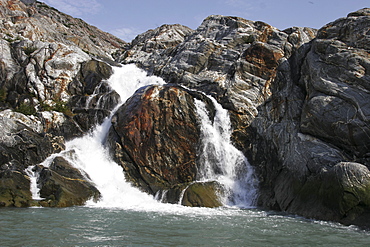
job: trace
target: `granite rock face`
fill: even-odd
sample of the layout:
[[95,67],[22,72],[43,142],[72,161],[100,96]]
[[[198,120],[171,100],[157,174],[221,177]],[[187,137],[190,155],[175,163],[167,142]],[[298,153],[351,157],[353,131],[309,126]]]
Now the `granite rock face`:
[[[294,50],[304,43],[310,41],[315,35],[315,31],[307,28],[293,28],[286,31],[281,31],[265,23],[249,21],[238,17],[210,16],[194,31],[186,35],[183,43],[160,52],[152,51],[150,56],[142,54],[134,49],[129,51],[131,55],[121,62],[128,63],[134,62],[149,72],[162,77],[169,83],[176,83],[202,91],[215,97],[225,107],[233,111],[243,118],[244,122],[249,123],[257,114],[256,107],[270,96],[270,84],[275,77],[277,67],[282,61],[290,56]],[[173,28],[177,30],[178,26]]]
[[317,38],[310,43],[302,46],[287,62],[280,65],[270,99],[258,108],[259,113],[247,130],[249,134],[246,151],[249,159],[256,167],[260,174],[260,205],[314,218],[339,221],[348,224],[358,224],[367,225],[369,214],[368,192],[369,162],[369,92],[368,88],[369,76],[369,48],[364,40],[368,40],[369,20],[369,10],[362,10],[327,25],[318,31]]
[[[30,192],[30,181],[26,168],[40,163],[52,154],[62,151],[64,147],[64,139],[69,139],[80,136],[108,115],[119,99],[118,95],[108,87],[106,81],[112,73],[111,67],[114,63],[111,54],[122,48],[126,43],[111,35],[91,26],[79,19],[75,19],[37,1],[10,1],[0,0],[0,116],[1,134],[0,143],[1,191],[0,202],[1,206],[28,206],[33,205]],[[78,200],[70,198],[70,202],[60,198],[50,204],[50,206],[70,206],[76,203],[80,206],[85,199]],[[53,188],[58,184],[63,184],[62,180],[54,180],[54,171],[50,170],[48,174],[42,182],[46,184],[54,183]],[[102,104],[96,104],[102,98]],[[91,104],[85,104],[88,98]]]
[[329,24],[318,31],[307,28],[291,28],[281,31],[261,22],[254,22],[235,17],[213,16],[208,17],[197,30],[187,35],[182,43],[169,49],[149,50],[150,54],[143,55],[134,49],[122,62],[136,63],[151,73],[162,77],[169,82],[186,86],[214,96],[225,108],[229,109],[233,122],[235,143],[247,156],[250,162],[255,168],[260,180],[259,205],[265,207],[320,219],[333,220],[349,224],[365,225],[369,215],[368,191],[369,163],[369,79],[369,9],[362,9]]
[[[64,14],[42,3],[34,1],[10,1],[0,0],[0,14],[1,18],[0,27],[0,48],[2,52],[0,56],[0,110],[11,109],[29,115],[38,116],[44,125],[44,130],[57,135],[62,135],[68,139],[81,135],[105,117],[117,100],[117,96],[106,85],[100,86],[112,73],[111,65],[115,64],[112,60],[112,54],[123,47],[126,43],[80,20]],[[94,105],[102,94],[111,94],[103,105]],[[84,104],[87,98],[91,101],[91,105]]]
[[[28,188],[30,183],[25,167],[38,164],[51,154],[63,150],[65,140],[82,135],[105,118],[119,101],[119,96],[109,88],[107,80],[112,74],[113,57],[119,63],[134,63],[150,73],[161,77],[171,84],[162,86],[148,86],[137,91],[114,115],[107,142],[114,159],[125,170],[127,179],[134,185],[153,195],[162,195],[163,201],[176,203],[182,198],[183,205],[200,206],[220,206],[217,195],[223,191],[216,183],[197,183],[197,151],[200,136],[194,102],[194,97],[207,103],[211,116],[213,110],[203,93],[213,96],[230,114],[234,130],[233,141],[247,156],[259,179],[259,206],[314,218],[368,226],[370,221],[370,128],[369,74],[370,68],[370,9],[363,9],[328,24],[319,30],[295,27],[281,31],[265,23],[245,20],[237,17],[209,16],[195,31],[180,25],[165,25],[138,36],[131,44],[127,44],[78,20],[36,1],[0,1],[0,48],[0,128],[0,206],[28,206],[33,204]],[[36,166],[45,206],[61,206],[80,205],[91,198],[97,200],[100,194],[86,176],[77,171],[65,160],[56,159],[50,167]]]

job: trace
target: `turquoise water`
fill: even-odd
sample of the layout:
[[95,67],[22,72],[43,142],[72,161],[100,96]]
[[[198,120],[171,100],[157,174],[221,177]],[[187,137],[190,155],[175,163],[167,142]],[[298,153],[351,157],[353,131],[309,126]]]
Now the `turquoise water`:
[[245,210],[228,208],[220,209],[195,209],[177,206],[172,206],[177,209],[168,213],[161,211],[142,211],[106,208],[77,207],[60,209],[50,208],[0,209],[0,246],[7,246],[370,246],[370,233],[352,226],[347,227],[336,223],[309,220],[255,209],[249,209]]

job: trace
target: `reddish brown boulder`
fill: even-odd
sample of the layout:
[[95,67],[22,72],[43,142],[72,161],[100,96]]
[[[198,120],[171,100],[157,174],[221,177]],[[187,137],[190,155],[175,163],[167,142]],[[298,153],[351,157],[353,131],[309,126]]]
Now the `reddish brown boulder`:
[[[112,126],[109,133],[108,142],[116,161],[123,167],[126,172],[127,178],[136,186],[152,194],[165,190],[169,190],[181,184],[186,184],[195,180],[197,168],[196,167],[196,158],[199,135],[199,131],[193,97],[189,92],[179,87],[167,85],[163,86],[149,86],[141,89],[137,92],[117,111],[112,120]],[[178,196],[180,193],[172,193]]]

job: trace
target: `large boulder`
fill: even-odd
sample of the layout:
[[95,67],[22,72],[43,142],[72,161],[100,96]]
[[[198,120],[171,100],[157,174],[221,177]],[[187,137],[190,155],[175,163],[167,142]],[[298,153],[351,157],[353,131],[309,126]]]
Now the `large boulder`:
[[[193,97],[189,91],[172,85],[150,86],[139,89],[115,114],[112,119],[112,125],[107,140],[115,159],[124,169],[128,180],[136,186],[149,193],[154,195],[163,191],[172,189],[176,191],[167,194],[175,198],[166,198],[167,201],[176,202],[179,198],[179,192],[187,184],[195,180],[197,175],[197,150],[200,132],[197,122],[197,115]],[[205,96],[195,94],[200,98]]]
[[224,205],[221,199],[223,196],[223,189],[221,185],[214,181],[212,182],[198,182],[192,183],[184,189],[181,204],[185,206],[211,207],[211,208],[215,207],[219,207]]
[[32,206],[32,196],[30,190],[30,180],[26,175],[21,172],[14,170],[7,169],[7,167],[2,166],[0,169],[0,207],[27,207]]

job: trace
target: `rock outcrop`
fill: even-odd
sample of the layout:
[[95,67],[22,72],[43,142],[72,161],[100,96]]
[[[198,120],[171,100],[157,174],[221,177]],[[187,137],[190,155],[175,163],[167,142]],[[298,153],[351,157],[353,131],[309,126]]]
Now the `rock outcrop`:
[[[151,194],[162,197],[163,201],[191,206],[221,206],[218,195],[223,193],[222,186],[213,182],[197,182],[197,156],[200,134],[194,102],[194,97],[206,102],[212,116],[212,105],[202,93],[211,95],[229,111],[234,128],[233,141],[246,155],[259,177],[259,206],[314,218],[368,226],[370,214],[370,107],[369,103],[370,59],[370,9],[363,9],[328,24],[319,30],[295,27],[281,31],[265,23],[249,21],[237,17],[209,16],[195,31],[180,25],[165,25],[140,35],[129,44],[39,2],[34,1],[0,0],[0,48],[0,138],[0,206],[29,206],[34,204],[28,189],[30,183],[25,167],[38,164],[51,154],[63,150],[65,140],[82,135],[105,118],[119,101],[119,95],[110,89],[106,81],[112,74],[113,58],[120,63],[134,63],[150,73],[164,78],[170,85],[148,86],[137,91],[114,115],[107,143],[114,158],[125,170],[127,179],[134,185]],[[57,158],[50,167],[36,166],[35,171],[39,173],[39,183],[45,206],[60,206],[81,205],[91,198],[97,200],[100,194],[86,176],[73,168],[65,159]]]
[[32,205],[32,201],[30,189],[30,180],[25,170],[29,166],[35,165],[41,162],[53,153],[59,152],[64,149],[64,139],[60,137],[56,137],[46,133],[42,133],[40,128],[41,123],[34,122],[34,119],[26,117],[22,114],[9,111],[0,112],[0,202],[0,206],[10,206],[23,207]]
[[318,31],[316,39],[316,31],[308,28],[292,28],[280,31],[264,23],[248,21],[239,18],[219,16],[209,16],[198,29],[186,36],[183,42],[167,50],[161,46],[144,57],[141,53],[134,50],[122,61],[129,63],[134,62],[149,72],[164,78],[169,82],[183,85],[212,95],[226,108],[230,110],[234,126],[234,141],[246,155],[258,174],[260,182],[259,205],[269,208],[320,219],[333,220],[349,224],[367,224],[365,219],[369,214],[368,192],[369,165],[369,88],[369,9],[363,9],[327,25]]
[[[0,55],[0,109],[11,109],[25,114],[38,116],[44,125],[44,130],[57,135],[62,135],[68,139],[81,135],[109,114],[118,97],[104,84],[104,80],[108,79],[112,72],[110,65],[114,64],[111,54],[122,48],[126,43],[80,20],[64,14],[42,3],[33,1],[10,1],[0,0],[0,26],[1,34],[0,45],[2,53]],[[109,104],[90,106],[85,104],[88,97],[93,105],[102,94],[109,94]]]
[[[1,206],[29,206],[33,204],[30,192],[30,180],[25,169],[40,163],[52,154],[64,150],[64,141],[82,135],[108,115],[120,97],[108,87],[106,81],[112,73],[112,54],[123,47],[126,43],[80,20],[64,14],[40,2],[14,0],[10,1],[0,0],[0,122],[1,130],[0,146]],[[91,196],[96,197],[94,192],[78,193],[84,188],[90,186],[72,181],[73,176],[67,179],[51,169],[37,169],[43,176],[44,191],[60,193],[51,200],[47,192],[43,194],[49,200],[48,206],[62,206],[81,205]],[[104,98],[101,104],[96,104],[100,98]],[[79,195],[80,199],[73,198],[72,194]],[[80,188],[77,192],[72,187]],[[86,103],[88,98],[90,105]]]
[[96,202],[100,198],[100,193],[92,183],[88,179],[87,175],[83,175],[79,170],[75,168],[67,161],[61,157],[56,157],[48,168],[39,166],[34,169],[36,170],[40,169],[39,173],[39,177],[37,182],[40,189],[40,197],[45,199],[39,201],[39,205],[51,207],[65,207],[79,205],[84,205],[86,201],[91,199]]
[[369,92],[368,88],[369,76],[369,48],[367,44],[369,37],[366,33],[370,28],[368,10],[362,10],[327,25],[318,31],[317,38],[310,43],[302,46],[292,58],[279,66],[277,78],[273,84],[271,98],[258,108],[259,113],[247,130],[250,134],[247,143],[248,157],[260,173],[260,205],[314,218],[339,221],[348,224],[366,224],[369,209],[368,196],[370,192],[367,186],[370,173],[368,169],[370,165],[369,160]]
[[[233,111],[247,124],[257,115],[256,107],[266,100],[270,95],[270,85],[275,77],[278,65],[289,57],[298,47],[314,38],[316,31],[308,28],[293,28],[285,31],[281,31],[263,22],[255,22],[236,17],[216,16],[210,16],[204,20],[198,29],[188,33],[183,42],[173,47],[164,50],[160,40],[151,47],[160,47],[159,51],[151,49],[144,54],[136,49],[130,50],[129,55],[121,62],[128,63],[134,62],[149,72],[164,78],[169,83],[176,83],[202,91],[215,97],[224,107]],[[156,41],[155,37],[149,36],[151,43]],[[177,31],[178,26],[172,28]],[[159,31],[152,33],[158,35]],[[141,47],[137,43],[135,47]]]

